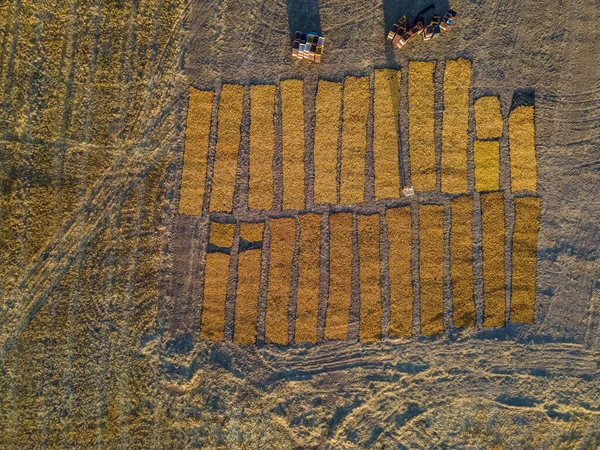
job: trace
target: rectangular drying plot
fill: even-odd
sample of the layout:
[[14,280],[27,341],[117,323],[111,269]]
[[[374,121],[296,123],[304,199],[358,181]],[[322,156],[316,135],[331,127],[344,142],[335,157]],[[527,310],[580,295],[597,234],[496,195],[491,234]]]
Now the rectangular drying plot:
[[211,222],[209,243],[227,249],[227,253],[219,252],[209,252],[206,257],[204,282],[200,339],[216,341],[224,339],[225,313],[225,307],[229,274],[230,250],[236,225]]
[[237,169],[238,153],[241,136],[240,130],[242,118],[244,87],[237,85],[225,84],[222,88],[218,111],[217,141],[212,181],[212,189],[210,201],[210,211],[230,212],[232,208]]
[[202,213],[205,188],[209,142],[214,93],[210,91],[203,91],[190,87],[189,92],[188,114],[186,124],[184,159],[181,182],[179,212],[183,214],[194,215],[201,215]]
[[282,165],[283,187],[283,209],[303,210],[305,206],[304,182],[305,178],[304,159],[304,119],[303,80],[291,79],[282,81],[280,85],[281,95],[282,125]]
[[250,89],[250,108],[251,114],[250,118],[249,155],[249,175],[248,208],[253,209],[260,209],[271,210],[273,205],[273,178],[274,130],[274,104],[276,87],[272,85],[252,85]]
[[472,222],[473,212],[473,198],[469,196],[462,196],[451,200],[451,220],[450,251],[451,277],[453,312],[453,323],[456,328],[473,327],[475,323],[474,285],[473,264]]
[[382,313],[382,302],[380,282],[380,248],[379,244],[380,230],[380,221],[379,214],[372,215],[358,215],[359,278],[360,286],[360,327],[359,332],[361,341],[375,341],[381,339]]
[[478,191],[491,191],[499,189],[499,177],[500,173],[499,158],[499,141],[486,141],[474,140],[474,157],[475,179],[475,189]]
[[535,193],[537,189],[537,166],[535,146],[534,106],[518,106],[510,113],[508,130],[509,134],[510,155],[511,187],[513,191],[527,190]]
[[269,270],[268,275],[268,287],[265,328],[265,343],[288,344],[288,316],[292,275],[292,262],[295,249],[296,224],[295,219],[289,218],[269,219],[270,243]]
[[474,103],[474,109],[476,133],[478,139],[488,139],[501,138],[503,131],[503,120],[501,110],[500,100],[498,96],[485,96],[477,99]]
[[341,109],[341,83],[319,80],[316,98],[316,118],[314,140],[314,203],[337,203],[337,155],[340,113]]
[[331,339],[346,340],[348,335],[349,314],[352,290],[352,213],[336,213],[329,216],[330,249],[329,261],[330,265],[329,272],[329,291],[326,316],[325,331],[325,339]]
[[443,276],[444,272],[444,205],[419,205],[420,274],[420,294],[421,334],[426,335],[442,334],[444,330]]
[[369,77],[354,77],[348,76],[344,81],[341,159],[340,204],[355,204],[364,202],[366,139],[367,135],[366,131],[370,102],[370,94]]
[[499,327],[504,326],[506,309],[505,300],[505,254],[504,201],[502,192],[481,194],[480,200],[481,204],[482,228],[483,272],[484,318],[483,326],[488,327]]
[[320,250],[321,234],[320,229],[321,215],[311,213],[299,215],[300,239],[298,277],[297,304],[295,331],[295,342],[316,342],[317,336],[317,323],[319,299],[320,273]]
[[512,248],[512,282],[510,312],[510,322],[518,322],[533,323],[534,319],[536,292],[536,275],[537,263],[536,259],[540,217],[540,199],[535,197],[523,197],[514,199],[515,207],[515,224]]
[[408,83],[409,144],[412,187],[419,191],[432,191],[436,189],[436,155],[434,135],[434,81],[433,76],[436,62],[429,62],[410,61],[409,66]]
[[400,98],[399,94],[401,73],[397,70],[391,69],[376,69],[375,73],[374,88],[374,114],[373,147],[374,169],[374,183],[375,199],[379,200],[387,198],[399,198],[400,192],[398,133],[398,122]]
[[264,223],[249,223],[241,222],[240,227],[240,246],[238,256],[237,281],[237,287],[235,303],[234,336],[234,341],[241,344],[251,345],[256,343],[258,312],[258,301],[259,297],[262,247],[261,241],[264,229]]
[[458,193],[467,192],[467,157],[469,114],[469,91],[471,76],[471,61],[464,59],[447,60],[444,75],[444,103],[442,137],[441,170],[441,190],[445,192]]

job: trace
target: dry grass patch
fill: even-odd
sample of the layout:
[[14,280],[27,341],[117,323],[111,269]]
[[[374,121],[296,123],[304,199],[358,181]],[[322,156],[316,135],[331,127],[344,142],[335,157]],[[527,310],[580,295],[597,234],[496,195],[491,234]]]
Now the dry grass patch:
[[349,77],[344,79],[343,110],[343,120],[341,156],[340,204],[355,204],[364,202],[365,174],[366,134],[370,95],[369,77]]
[[321,236],[320,229],[321,215],[311,213],[299,215],[300,231],[300,246],[297,303],[295,338],[295,342],[316,342],[317,334],[317,322],[319,298],[320,274],[320,248]]
[[238,154],[241,136],[240,129],[242,117],[244,88],[242,86],[226,84],[222,88],[218,113],[218,133],[212,181],[212,189],[210,201],[210,210],[230,212],[232,208],[237,168]]
[[474,111],[477,137],[481,139],[500,138],[503,133],[503,120],[501,110],[500,100],[498,96],[485,96],[477,99],[474,103]]
[[348,335],[349,312],[352,292],[352,213],[336,213],[329,216],[330,247],[329,290],[325,328],[325,339],[331,339],[346,340]]
[[420,290],[421,332],[424,336],[444,333],[443,277],[444,271],[444,205],[419,205],[419,219],[420,227],[419,231],[420,245]]
[[540,220],[540,199],[533,197],[515,198],[515,225],[512,248],[512,282],[510,312],[510,322],[518,322],[533,323],[534,319],[536,292],[536,278],[537,262],[536,258]]
[[434,81],[433,76],[436,64],[435,62],[425,62],[412,61],[409,63],[408,84],[409,143],[410,154],[411,178],[414,189],[420,191],[431,191],[436,190],[436,156],[434,134]]
[[398,120],[400,97],[400,71],[392,69],[379,69],[375,71],[374,90],[374,118],[373,143],[375,190],[375,200],[400,197],[399,157],[398,140]]
[[483,262],[484,317],[484,327],[500,327],[505,325],[505,250],[504,209],[503,192],[481,194],[482,234]]
[[389,260],[388,264],[389,270],[390,296],[390,312],[389,337],[408,336],[412,335],[413,300],[414,295],[412,283],[411,260],[412,238],[411,211],[409,206],[399,208],[387,209],[386,214],[387,231],[389,244]]
[[380,225],[379,214],[358,216],[358,237],[360,285],[360,341],[375,341],[381,339],[382,313],[382,302],[380,280],[380,258],[379,245]]
[[532,106],[519,106],[512,111],[509,117],[510,166],[511,170],[511,185],[513,191],[525,190],[536,192],[537,188],[537,166],[535,144],[534,109]]
[[291,79],[280,82],[282,118],[282,155],[283,189],[283,209],[303,210],[305,206],[304,182],[305,178],[304,159],[304,113],[303,80]]
[[276,87],[272,85],[255,85],[250,88],[251,109],[250,138],[248,208],[253,209],[271,209],[273,205],[273,174],[272,170],[274,150],[274,104]]
[[441,169],[441,188],[443,192],[458,193],[465,192],[467,188],[467,157],[469,114],[469,91],[471,76],[471,61],[464,59],[447,60],[444,75],[444,104],[442,138]]
[[451,200],[451,214],[452,220],[450,240],[451,275],[453,306],[453,320],[455,328],[473,327],[475,323],[474,285],[473,266],[472,220],[473,216],[473,198],[469,196],[462,196]]
[[499,158],[499,141],[483,141],[475,140],[474,145],[475,186],[476,191],[491,191],[499,189],[499,177],[500,173]]
[[316,98],[316,118],[314,140],[314,203],[337,203],[337,154],[339,127],[339,120],[341,109],[341,83],[319,80]]
[[183,214],[202,215],[206,176],[208,151],[214,93],[210,91],[203,91],[190,87],[189,94],[188,114],[186,124],[186,131],[184,157],[184,163],[182,172],[179,207],[179,212]]
[[291,289],[292,263],[295,247],[296,223],[293,218],[269,219],[270,243],[270,249],[267,304],[265,328],[265,343],[288,344],[288,314]]

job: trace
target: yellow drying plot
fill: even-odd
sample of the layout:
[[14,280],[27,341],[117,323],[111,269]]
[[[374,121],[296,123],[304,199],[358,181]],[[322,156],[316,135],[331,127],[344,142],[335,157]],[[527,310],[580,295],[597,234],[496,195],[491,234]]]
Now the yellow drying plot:
[[298,285],[295,342],[316,342],[317,336],[317,322],[319,298],[320,268],[320,244],[321,238],[320,227],[321,215],[311,213],[299,215],[300,233],[300,243]]
[[473,200],[472,196],[462,196],[451,200],[451,212],[452,220],[450,240],[451,277],[453,306],[453,323],[456,328],[473,327],[475,323],[474,285],[473,266],[472,232]]
[[533,197],[525,197],[523,198],[515,198],[515,226],[513,238],[512,259],[512,284],[510,314],[510,322],[518,322],[533,323],[534,318],[536,291],[536,272],[537,266],[536,259],[538,236],[540,220],[540,199]]
[[283,183],[283,209],[303,210],[305,205],[304,182],[305,178],[304,161],[304,113],[303,90],[303,81],[297,79],[283,80],[280,85],[281,95],[282,123],[282,161]]
[[447,60],[444,75],[444,103],[442,137],[441,170],[441,190],[445,192],[456,193],[466,192],[468,187],[467,182],[467,154],[469,119],[469,89],[471,77],[471,61],[464,59]]
[[398,118],[400,97],[399,93],[401,72],[393,69],[376,69],[375,73],[374,88],[374,116],[373,145],[375,190],[375,200],[400,197],[400,188],[398,148]]
[[444,205],[419,205],[420,239],[420,288],[421,332],[424,336],[444,333],[443,277],[444,271]]
[[316,101],[316,118],[314,140],[314,203],[337,203],[337,153],[339,126],[339,120],[341,108],[341,83],[319,80]]
[[[258,303],[260,284],[261,249],[250,249],[252,250],[241,251],[238,256],[237,290],[235,304],[235,314],[234,341],[241,344],[251,345],[255,344],[257,331],[256,329],[258,317]],[[246,223],[242,222],[240,225],[240,237],[249,242],[258,241],[262,239],[264,228],[264,223]]]
[[[202,311],[202,315],[200,333],[200,339],[216,341],[224,339],[225,307],[229,270],[230,255],[218,252],[207,253],[206,259]],[[210,242],[216,245],[224,247],[231,247],[232,241],[229,236],[233,237],[233,233],[235,226],[231,224],[223,224],[212,222],[210,225]]]
[[366,131],[369,108],[370,94],[369,77],[353,77],[349,76],[344,79],[343,124],[342,130],[341,161],[340,204],[354,204],[364,202],[366,139]]
[[270,257],[268,281],[268,290],[265,329],[265,343],[288,344],[288,315],[291,286],[292,266],[295,244],[296,223],[294,219],[290,218],[269,219],[269,228],[271,237],[270,244]]
[[411,61],[409,64],[408,83],[409,142],[410,156],[411,178],[414,189],[420,191],[431,191],[436,190],[436,156],[434,136],[434,81],[433,76],[436,62],[425,62]]
[[255,85],[250,87],[251,115],[249,143],[249,175],[248,208],[272,210],[273,202],[273,174],[272,169],[273,165],[274,143],[274,104],[276,87],[272,85]]
[[474,103],[474,112],[477,138],[481,139],[500,138],[503,133],[503,120],[501,112],[501,107],[499,97],[495,96],[486,96],[478,98]]
[[239,145],[241,136],[240,129],[242,117],[244,88],[242,86],[226,84],[222,88],[218,112],[218,133],[212,181],[212,191],[210,201],[210,210],[230,212],[232,208],[237,166]]
[[190,87],[189,92],[189,98],[188,115],[186,123],[186,135],[184,155],[184,163],[181,181],[179,212],[183,214],[194,215],[201,215],[202,211],[206,177],[206,170],[213,103],[214,92],[210,91],[203,91]]
[[534,109],[532,106],[519,106],[512,111],[509,117],[510,164],[511,174],[511,185],[513,191],[526,190],[536,192],[537,188],[537,166],[535,146]]
[[411,269],[412,231],[410,206],[386,210],[386,220],[388,232],[389,250],[389,257],[390,311],[389,337],[409,336],[412,334],[413,298],[413,291]]
[[484,317],[484,327],[499,327],[504,326],[506,309],[505,300],[505,252],[504,211],[503,192],[481,194],[482,232],[483,264]]
[[379,234],[380,225],[379,214],[358,216],[358,234],[360,286],[360,341],[375,341],[381,339],[382,311],[382,305],[380,281],[380,267]]
[[483,141],[475,140],[474,145],[475,186],[476,191],[490,191],[499,189],[499,141]]
[[348,333],[349,312],[352,290],[352,213],[337,213],[329,215],[330,252],[329,292],[325,328],[325,339],[331,339],[346,340]]

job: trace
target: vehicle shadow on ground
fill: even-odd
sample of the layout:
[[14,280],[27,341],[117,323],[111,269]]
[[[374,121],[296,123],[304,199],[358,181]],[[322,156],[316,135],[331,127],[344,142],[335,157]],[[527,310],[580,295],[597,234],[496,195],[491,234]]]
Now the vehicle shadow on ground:
[[317,34],[322,35],[319,6],[319,0],[287,0],[287,11],[288,17],[290,42],[293,42],[294,36],[296,31],[300,31],[308,33],[313,31],[319,33]]

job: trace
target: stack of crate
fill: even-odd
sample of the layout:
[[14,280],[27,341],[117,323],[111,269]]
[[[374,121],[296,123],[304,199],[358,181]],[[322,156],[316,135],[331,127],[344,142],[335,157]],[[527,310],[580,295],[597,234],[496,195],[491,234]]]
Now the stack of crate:
[[299,59],[307,59],[316,63],[320,63],[322,54],[323,53],[324,37],[320,36],[315,32],[306,33],[298,31],[297,30],[292,48],[292,56]]

